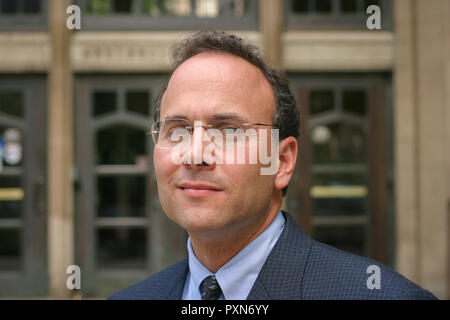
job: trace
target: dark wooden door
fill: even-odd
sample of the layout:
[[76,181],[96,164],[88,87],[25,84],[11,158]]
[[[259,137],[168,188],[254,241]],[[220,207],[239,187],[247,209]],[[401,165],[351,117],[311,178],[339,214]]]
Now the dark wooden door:
[[45,173],[45,142],[46,138],[45,115],[45,79],[38,77],[0,77],[0,135],[2,154],[0,173],[0,296],[37,296],[47,294],[48,280],[46,264],[46,242]]
[[185,256],[185,233],[167,218],[162,211],[159,204],[153,167],[153,142],[151,136],[147,134],[153,120],[153,100],[163,80],[163,76],[122,76],[112,75],[107,77],[95,76],[80,76],[77,81],[76,92],[77,101],[76,144],[76,160],[79,179],[76,190],[77,233],[77,261],[80,265],[83,276],[82,294],[88,296],[103,297],[146,278]]
[[388,233],[390,217],[389,200],[392,189],[388,175],[390,166],[387,115],[389,111],[386,94],[387,81],[382,77],[358,75],[352,76],[316,76],[297,81],[298,100],[301,111],[301,134],[299,142],[299,154],[293,186],[289,192],[289,203],[295,203],[297,220],[304,230],[315,239],[346,251],[373,258],[381,262],[389,264],[387,245],[392,235]]

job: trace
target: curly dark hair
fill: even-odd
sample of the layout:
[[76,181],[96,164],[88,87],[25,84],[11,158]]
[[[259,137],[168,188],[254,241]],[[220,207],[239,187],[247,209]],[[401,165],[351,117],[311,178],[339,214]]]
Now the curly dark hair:
[[[275,97],[276,105],[273,122],[274,127],[279,129],[279,137],[281,140],[287,137],[292,136],[298,139],[300,126],[299,111],[296,105],[296,101],[290,90],[287,78],[285,74],[269,66],[264,60],[259,48],[230,33],[215,31],[204,30],[196,33],[182,41],[176,44],[172,48],[172,59],[174,63],[174,70],[184,62],[197,54],[205,52],[210,52],[227,53],[242,58],[258,68],[263,74],[270,84],[272,88]],[[172,73],[167,81],[163,85],[155,100],[154,120],[158,121],[160,117],[161,100],[167,88]],[[282,189],[283,197],[286,193],[287,187]]]

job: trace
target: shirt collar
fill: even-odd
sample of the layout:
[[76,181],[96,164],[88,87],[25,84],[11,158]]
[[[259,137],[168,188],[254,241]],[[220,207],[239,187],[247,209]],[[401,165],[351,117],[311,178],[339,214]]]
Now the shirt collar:
[[200,289],[200,285],[203,280],[203,279],[212,274],[197,258],[192,248],[191,242],[189,237],[187,241],[188,254],[189,258],[188,260],[189,262],[189,270],[192,281],[193,280],[195,287]]
[[[226,300],[242,300],[246,299],[260,271],[272,249],[279,237],[284,227],[285,219],[280,210],[277,215],[270,225],[256,238],[245,247],[236,255],[217,271],[215,275]],[[189,237],[187,245],[189,256],[189,269],[191,276],[196,288],[200,288],[200,285],[204,278],[212,274],[197,258],[194,254]]]

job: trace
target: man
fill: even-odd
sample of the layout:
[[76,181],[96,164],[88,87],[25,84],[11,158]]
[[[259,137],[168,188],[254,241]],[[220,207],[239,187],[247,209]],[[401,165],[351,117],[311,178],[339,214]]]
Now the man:
[[[194,35],[178,45],[174,50],[175,70],[156,102],[155,121],[152,132],[155,141],[154,164],[160,201],[165,214],[188,232],[188,258],[131,287],[113,294],[109,299],[434,299],[432,294],[414,284],[391,269],[371,260],[341,251],[314,241],[301,231],[289,214],[280,210],[287,186],[295,168],[299,127],[299,116],[295,101],[283,76],[265,64],[256,48],[227,33],[203,31]],[[272,164],[260,161],[251,163],[249,159],[253,151],[264,149],[274,155],[275,171],[269,175],[261,172]],[[220,135],[237,133],[242,140],[232,137],[232,148],[225,148]],[[247,133],[251,129],[261,143],[256,146]],[[236,162],[239,151],[244,153],[247,159],[244,164]],[[372,283],[367,270],[375,270],[379,277]],[[188,142],[176,149],[183,139]],[[211,152],[205,152],[206,147],[212,146]]]

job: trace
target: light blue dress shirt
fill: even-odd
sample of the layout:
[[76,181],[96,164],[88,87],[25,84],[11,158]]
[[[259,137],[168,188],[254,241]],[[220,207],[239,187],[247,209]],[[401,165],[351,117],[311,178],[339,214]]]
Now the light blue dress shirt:
[[[270,225],[257,237],[215,273],[216,278],[222,290],[219,300],[245,300],[247,297],[263,265],[282,232],[285,224],[285,219],[280,210],[277,215]],[[201,300],[200,285],[204,278],[212,274],[197,258],[194,254],[189,237],[187,242],[189,270],[182,295],[183,300]]]

